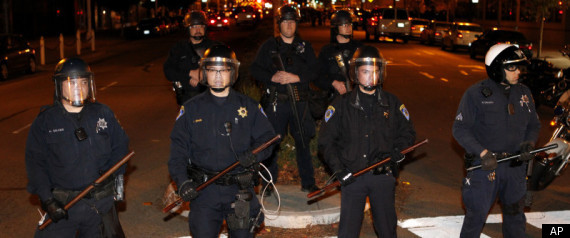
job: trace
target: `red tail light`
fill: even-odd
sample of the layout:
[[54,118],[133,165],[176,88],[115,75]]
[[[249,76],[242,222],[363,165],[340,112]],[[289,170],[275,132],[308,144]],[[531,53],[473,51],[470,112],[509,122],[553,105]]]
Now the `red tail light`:
[[379,16],[378,18],[379,20],[384,18],[382,17],[384,16]]
[[463,38],[463,35],[460,33],[458,33],[457,36],[459,38]]
[[530,50],[532,50],[532,45],[529,45],[528,48]]
[[224,23],[228,23],[228,19],[224,19],[223,21]]
[[214,19],[210,20],[210,23],[213,24],[217,21],[216,20],[212,20]]
[[440,36],[441,35],[438,31],[437,33],[436,31],[435,36]]
[[411,30],[415,30],[416,28],[417,27],[413,26],[412,25]]

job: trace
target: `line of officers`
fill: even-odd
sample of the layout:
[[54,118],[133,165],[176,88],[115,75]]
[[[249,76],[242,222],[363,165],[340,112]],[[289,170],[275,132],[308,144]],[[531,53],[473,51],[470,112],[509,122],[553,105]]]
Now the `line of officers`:
[[[230,237],[252,237],[264,218],[254,188],[260,181],[265,191],[264,196],[272,196],[272,184],[267,180],[278,181],[277,144],[254,154],[254,149],[279,134],[293,136],[302,192],[317,192],[309,145],[310,139],[315,136],[315,118],[321,119],[318,146],[327,167],[341,184],[341,211],[338,237],[359,237],[366,199],[370,202],[375,231],[379,237],[396,237],[395,187],[399,163],[406,157],[400,152],[415,142],[415,131],[408,109],[397,97],[382,88],[386,73],[386,61],[378,49],[353,40],[351,16],[347,11],[338,11],[331,17],[331,43],[323,47],[317,59],[310,43],[300,38],[296,30],[301,16],[294,5],[285,5],[278,10],[279,36],[270,38],[262,44],[250,68],[251,75],[264,87],[260,103],[232,89],[238,77],[240,62],[229,47],[206,37],[206,14],[200,11],[192,11],[185,19],[190,35],[189,39],[178,43],[172,48],[164,65],[164,74],[173,84],[177,102],[181,107],[171,134],[171,151],[168,163],[169,172],[178,189],[177,193],[185,201],[190,201],[189,228],[193,237],[217,237],[225,220]],[[125,237],[113,202],[122,199],[122,177],[125,165],[103,183],[91,184],[102,174],[127,154],[129,139],[110,109],[96,101],[93,73],[83,59],[71,58],[58,62],[53,78],[55,85],[54,104],[43,108],[31,127],[26,146],[26,164],[29,182],[28,191],[39,196],[43,209],[55,223],[43,230],[36,230],[36,237]],[[483,169],[467,172],[462,189],[466,215],[460,237],[479,237],[490,208],[498,195],[503,207],[503,230],[505,237],[525,237],[525,220],[522,201],[526,192],[525,167],[537,137],[540,125],[529,89],[518,82],[521,69],[528,60],[516,46],[504,44],[491,47],[485,61],[489,78],[470,87],[462,98],[453,127],[453,136],[466,149],[469,165],[483,164]],[[199,192],[198,186],[236,162],[240,165]],[[90,184],[96,188],[74,206],[66,210],[63,206]],[[497,163],[497,155],[522,153],[521,159],[513,164]],[[352,174],[388,157],[391,162],[357,177]],[[258,175],[260,162],[269,172],[262,170],[263,180]],[[312,83],[319,89],[310,89]]]

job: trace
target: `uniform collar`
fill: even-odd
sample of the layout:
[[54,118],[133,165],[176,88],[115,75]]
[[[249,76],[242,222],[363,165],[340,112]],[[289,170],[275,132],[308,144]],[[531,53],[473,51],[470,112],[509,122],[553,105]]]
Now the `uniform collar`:
[[[356,85],[356,87],[351,93],[349,96],[350,97],[349,99],[350,105],[360,110],[363,110],[362,106],[360,102],[359,94],[360,88],[359,90],[358,85]],[[388,107],[389,105],[385,92],[379,88],[378,87],[377,92],[378,102],[380,106]]]
[[[229,104],[238,105],[239,101],[237,93],[234,89],[230,87],[229,89],[229,93],[224,104],[224,105]],[[211,93],[210,89],[208,89],[207,92],[209,99],[213,102],[215,96]]]

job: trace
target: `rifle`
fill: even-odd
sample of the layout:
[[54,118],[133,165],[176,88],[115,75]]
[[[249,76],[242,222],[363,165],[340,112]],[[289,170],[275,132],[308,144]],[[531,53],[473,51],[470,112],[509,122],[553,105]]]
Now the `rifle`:
[[345,85],[347,92],[353,91],[352,90],[352,85],[349,78],[348,77],[346,66],[345,64],[341,53],[338,54],[334,56],[339,68],[340,68],[341,72],[342,75],[345,80]]
[[[551,144],[551,145],[543,147],[540,148],[529,152],[532,154],[534,154],[540,152],[546,151],[552,149],[556,148],[559,146],[556,144]],[[520,154],[516,154],[518,155],[514,155],[503,158],[498,159],[497,162],[498,163],[510,160],[515,159],[520,157]],[[471,171],[482,167],[482,165],[478,165],[466,169],[467,171]]]
[[[68,210],[78,202],[85,196],[93,189],[94,189],[94,185],[93,184],[99,184],[101,183],[111,175],[123,165],[134,155],[134,151],[130,151],[130,152],[106,172],[96,180],[95,181],[95,182],[87,187],[72,200],[64,206],[64,210]],[[52,223],[52,219],[50,218],[44,222],[40,225],[38,229],[41,230],[45,229],[48,225]]]
[[[392,158],[388,157],[387,158],[372,165],[353,174],[353,177],[357,177],[383,164],[390,161],[391,159]],[[308,194],[307,197],[310,198],[327,191],[331,189],[340,185],[340,183],[338,180],[324,187],[317,191]],[[414,150],[418,147],[428,143],[428,139],[425,139],[401,151],[399,153],[406,154]]]
[[[209,185],[218,179],[232,170],[239,165],[239,161],[236,161],[236,162],[232,164],[210,179],[198,186],[196,189],[197,192],[202,190]],[[265,149],[282,137],[279,134],[274,137],[268,141],[259,146],[252,151],[252,154],[256,154]],[[162,212],[165,213],[169,211],[183,202],[182,198],[178,198],[177,200],[172,203],[169,204],[162,209]]]
[[[305,147],[303,126],[299,117],[299,113],[298,112],[296,103],[299,99],[298,93],[293,88],[291,84],[286,85],[290,103],[292,112],[294,115],[295,123],[297,124],[298,130],[300,134],[301,140],[303,147]],[[278,52],[272,50],[271,57],[274,65],[281,71],[285,71],[285,68],[282,60]]]

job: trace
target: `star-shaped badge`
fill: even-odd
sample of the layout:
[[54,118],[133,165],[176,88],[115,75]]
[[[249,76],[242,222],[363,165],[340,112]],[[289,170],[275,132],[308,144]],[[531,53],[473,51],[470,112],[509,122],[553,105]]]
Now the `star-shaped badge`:
[[245,107],[240,107],[237,111],[239,116],[241,116],[243,118],[247,117],[247,111]]

